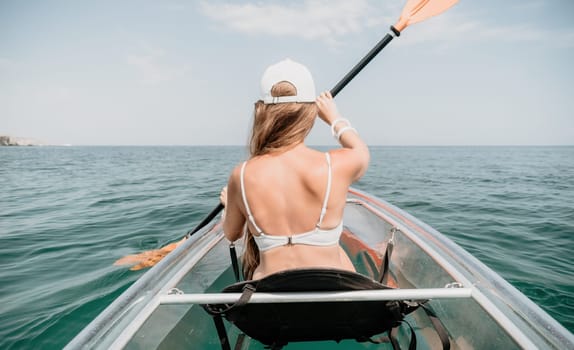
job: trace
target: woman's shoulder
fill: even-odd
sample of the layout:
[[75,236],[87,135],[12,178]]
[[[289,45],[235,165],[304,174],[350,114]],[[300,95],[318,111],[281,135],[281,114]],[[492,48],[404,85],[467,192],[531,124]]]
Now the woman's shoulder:
[[347,148],[340,148],[340,149],[329,150],[333,170],[337,173],[343,174],[343,176],[348,177],[354,182],[363,175],[367,168],[369,163],[369,155],[368,151],[361,153],[355,151]]
[[239,181],[242,168],[247,161],[243,161],[243,162],[236,164],[233,168],[230,175],[230,181]]

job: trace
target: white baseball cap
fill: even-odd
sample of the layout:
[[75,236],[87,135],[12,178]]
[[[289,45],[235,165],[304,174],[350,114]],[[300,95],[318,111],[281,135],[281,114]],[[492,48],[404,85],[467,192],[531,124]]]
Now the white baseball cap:
[[[311,73],[305,66],[292,60],[287,58],[279,62],[268,67],[265,71],[261,80],[261,85],[262,99],[265,104],[272,104],[296,102],[314,102],[316,98],[315,87]],[[293,96],[283,96],[275,97],[271,95],[271,91],[274,85],[283,81],[291,83],[296,89],[297,94]]]

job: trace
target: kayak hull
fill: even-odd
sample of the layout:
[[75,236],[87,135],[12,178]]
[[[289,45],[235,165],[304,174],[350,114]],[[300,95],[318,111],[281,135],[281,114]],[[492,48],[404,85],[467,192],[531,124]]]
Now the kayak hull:
[[[516,349],[553,348],[557,349],[574,348],[574,336],[535,304],[502,278],[452,241],[426,224],[387,202],[351,188],[343,220],[345,229],[340,242],[351,258],[358,272],[374,279],[378,278],[388,242],[392,242],[394,248],[389,262],[391,282],[399,288],[396,298],[405,297],[431,297],[429,303],[448,331],[452,349],[478,349],[493,348]],[[220,221],[216,220],[195,234],[158,264],[148,271],[68,344],[67,349],[93,348],[100,349],[171,349],[186,348],[217,349],[221,347],[212,319],[200,306],[202,298],[216,298],[225,287],[235,282],[228,247]],[[417,311],[406,317],[415,330],[419,348],[436,348],[440,343],[437,335],[425,314]],[[365,348],[371,345],[344,339],[340,344],[333,341],[321,341],[321,348]],[[262,344],[246,337],[242,349],[263,349]],[[230,339],[236,339],[240,333],[233,325],[226,323]],[[307,348],[318,344],[306,342],[290,344],[289,348]],[[311,303],[334,297],[329,295],[314,295]],[[399,340],[408,345],[407,330],[401,330]],[[388,298],[390,294],[370,296],[374,298]],[[242,244],[236,244],[238,251],[242,251]],[[374,349],[381,346],[372,344]]]

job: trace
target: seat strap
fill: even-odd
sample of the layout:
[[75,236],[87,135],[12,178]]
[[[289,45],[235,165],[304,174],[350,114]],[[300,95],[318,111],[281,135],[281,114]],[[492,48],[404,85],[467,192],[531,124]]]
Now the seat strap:
[[380,270],[380,274],[378,279],[379,283],[381,283],[387,286],[388,278],[390,261],[392,254],[394,246],[394,243],[392,237],[387,243],[386,249],[382,260],[382,264]]
[[242,306],[248,303],[256,288],[250,284],[246,284],[243,288],[242,293],[240,297],[236,302],[229,306],[225,308],[215,308],[211,305],[207,304],[202,306],[209,314],[213,316],[219,315],[223,315],[231,310]]
[[[228,307],[221,309],[217,309],[209,305],[202,305],[205,310],[211,315],[213,316],[214,321],[218,335],[222,349],[223,350],[231,350],[229,341],[226,329],[223,320],[222,316],[231,310],[235,308],[240,307],[248,303],[252,295],[255,291],[255,287],[250,284],[246,284],[243,288],[243,291],[240,298],[234,303]],[[236,344],[235,349],[238,349],[238,343],[241,348],[243,341],[243,337],[240,336]]]
[[216,328],[220,342],[222,350],[231,350],[229,341],[221,313],[216,315],[213,315],[213,317]]
[[234,274],[236,281],[236,282],[240,282],[240,273],[239,268],[238,259],[234,243],[229,244],[230,253],[230,257]]
[[429,318],[433,326],[439,337],[442,344],[442,350],[450,350],[450,339],[444,325],[432,310],[428,306],[422,305],[421,306]]
[[245,333],[240,333],[238,336],[234,349],[235,350],[241,350],[243,346],[243,345],[246,335]]
[[[223,350],[231,350],[229,340],[221,313],[217,315],[213,316],[216,328],[222,349]],[[241,350],[245,339],[245,334],[241,332],[238,336],[236,343],[233,350]]]
[[[397,338],[399,326],[395,326],[397,327],[394,327],[388,332],[390,341],[392,346],[394,350],[401,350],[401,348],[397,340]],[[406,323],[409,327],[411,336],[410,337],[409,350],[416,350],[417,346],[416,334],[410,323],[406,321],[402,321],[402,323]]]

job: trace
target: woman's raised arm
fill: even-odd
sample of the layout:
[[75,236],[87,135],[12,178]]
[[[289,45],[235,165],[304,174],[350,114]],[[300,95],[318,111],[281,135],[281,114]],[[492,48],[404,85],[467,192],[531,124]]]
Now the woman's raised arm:
[[350,178],[351,183],[359,179],[366,171],[370,160],[370,156],[368,147],[358,134],[357,130],[353,128],[350,121],[341,117],[338,111],[335,103],[329,91],[326,91],[317,97],[316,102],[318,109],[320,118],[331,127],[333,135],[341,145],[342,149],[336,151],[337,157],[344,158],[344,164],[341,166]]

